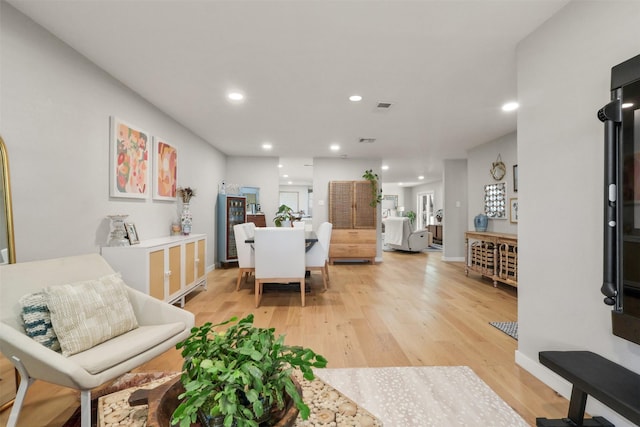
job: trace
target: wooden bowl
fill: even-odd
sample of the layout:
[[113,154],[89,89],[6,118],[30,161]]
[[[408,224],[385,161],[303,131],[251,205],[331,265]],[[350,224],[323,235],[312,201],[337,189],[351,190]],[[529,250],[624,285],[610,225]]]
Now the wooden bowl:
[[[148,392],[148,412],[147,427],[170,427],[171,418],[173,413],[179,404],[178,396],[185,391],[179,377]],[[292,399],[285,393],[285,407],[280,418],[272,427],[289,427],[293,426],[297,417],[299,412]],[[302,395],[301,386],[292,378],[301,396]],[[194,426],[199,426],[199,424],[194,424]]]

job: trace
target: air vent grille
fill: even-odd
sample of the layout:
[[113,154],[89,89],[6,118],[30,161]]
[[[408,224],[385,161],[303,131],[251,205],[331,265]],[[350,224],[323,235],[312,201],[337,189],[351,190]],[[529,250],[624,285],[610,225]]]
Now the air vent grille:
[[390,108],[392,104],[387,102],[380,102],[377,104],[377,108],[382,109],[388,109]]
[[359,141],[359,143],[373,143],[377,140],[374,138],[360,138]]

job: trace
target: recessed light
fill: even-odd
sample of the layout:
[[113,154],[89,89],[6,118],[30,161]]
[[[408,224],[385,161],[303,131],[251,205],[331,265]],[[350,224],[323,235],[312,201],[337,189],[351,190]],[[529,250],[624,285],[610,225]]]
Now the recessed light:
[[503,105],[502,108],[503,111],[513,111],[517,109],[518,109],[519,105],[517,102],[508,102]]
[[290,185],[294,183],[292,181],[288,181],[289,186]]
[[422,175],[418,176],[419,181],[420,180],[423,180],[425,178],[423,177],[425,176]]
[[333,151],[338,151],[340,150],[340,146],[337,144],[333,144],[330,146],[330,150]]
[[362,100],[362,96],[358,95],[351,95],[349,98],[350,101],[354,102],[358,102]]
[[271,143],[263,143],[262,146],[263,149],[266,150],[271,150],[273,147]]
[[623,103],[622,106],[622,108],[629,108],[633,106],[635,104],[633,103]]
[[288,174],[284,174],[283,177],[283,178],[287,178],[290,176]]
[[284,166],[282,164],[278,164],[278,168],[282,168]]
[[401,186],[403,185],[403,182],[399,182],[398,185]]
[[231,92],[227,94],[228,99],[229,99],[233,101],[240,101],[244,99],[244,95],[242,93],[238,92]]
[[383,170],[388,170],[389,168],[389,166],[388,165],[384,165],[380,168]]

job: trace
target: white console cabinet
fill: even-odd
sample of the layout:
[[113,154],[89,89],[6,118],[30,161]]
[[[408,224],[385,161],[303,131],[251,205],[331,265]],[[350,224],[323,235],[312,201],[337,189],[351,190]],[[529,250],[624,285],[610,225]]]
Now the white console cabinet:
[[185,295],[198,286],[206,287],[205,265],[206,261],[206,234],[193,234],[188,236],[174,236],[145,240],[136,245],[117,247],[102,247],[102,255],[116,271],[121,273],[124,281],[133,288],[169,303],[174,303],[178,301],[184,306]]

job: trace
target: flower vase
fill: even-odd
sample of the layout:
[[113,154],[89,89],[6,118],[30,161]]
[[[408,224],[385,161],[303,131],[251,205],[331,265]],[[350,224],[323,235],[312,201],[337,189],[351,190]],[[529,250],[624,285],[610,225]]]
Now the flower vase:
[[190,203],[183,203],[181,217],[181,226],[183,235],[189,235],[191,231],[192,225],[192,215],[190,209]]
[[111,247],[128,246],[130,243],[126,236],[126,230],[124,225],[124,221],[129,215],[107,215],[111,222],[110,226],[111,226],[110,238],[108,244]]
[[487,230],[488,224],[488,219],[487,215],[483,214],[478,214],[474,219],[474,226],[476,231],[478,231],[483,232]]

